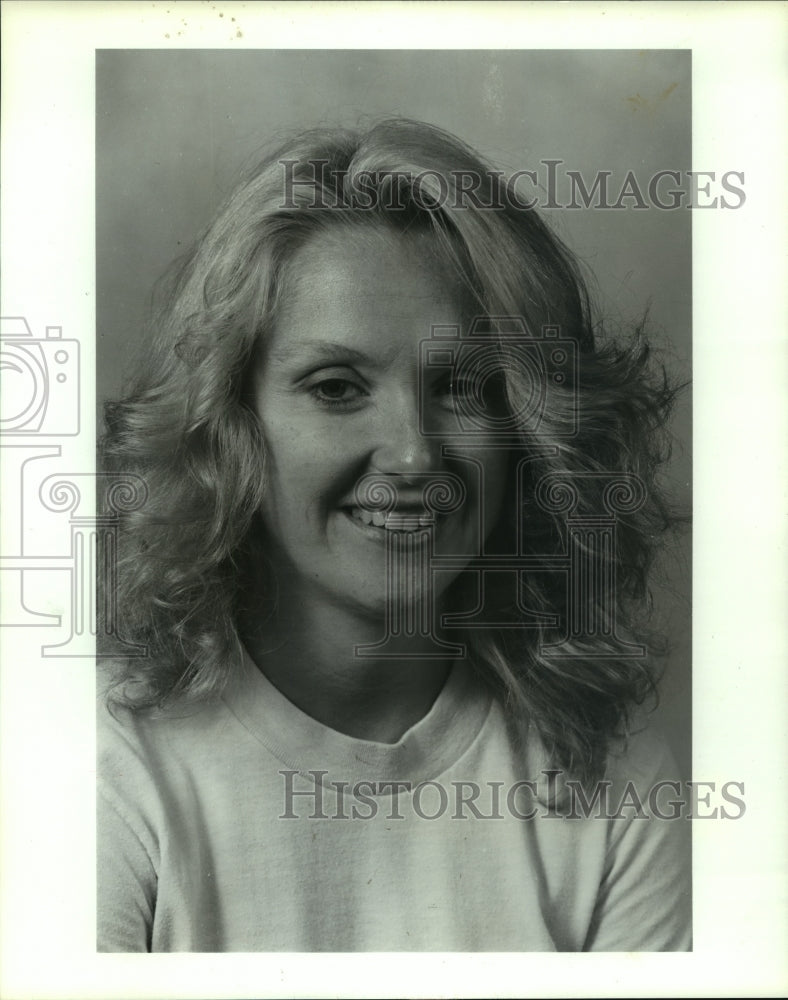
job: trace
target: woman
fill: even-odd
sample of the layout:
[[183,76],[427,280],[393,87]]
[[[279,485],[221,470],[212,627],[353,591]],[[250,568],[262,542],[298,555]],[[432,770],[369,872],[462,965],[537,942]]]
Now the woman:
[[117,595],[123,640],[146,645],[148,657],[117,660],[100,714],[99,949],[115,951],[402,950],[671,950],[689,948],[687,833],[670,756],[635,711],[655,689],[641,622],[649,565],[671,516],[653,481],[673,391],[648,371],[648,349],[639,335],[624,348],[595,337],[586,291],[570,255],[513,187],[455,138],[430,126],[395,119],[361,134],[326,130],[302,135],[273,153],[238,188],[167,287],[146,368],[124,400],[108,408],[107,465],[145,478],[149,501],[122,523]]

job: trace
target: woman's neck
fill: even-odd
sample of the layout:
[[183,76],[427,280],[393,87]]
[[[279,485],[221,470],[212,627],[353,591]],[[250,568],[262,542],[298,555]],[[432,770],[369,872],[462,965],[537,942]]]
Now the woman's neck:
[[317,595],[289,595],[280,591],[275,609],[267,611],[263,602],[258,603],[259,611],[246,610],[239,623],[243,640],[255,664],[286,697],[308,715],[327,726],[352,737],[386,743],[396,743],[408,729],[426,715],[443,686],[451,668],[452,656],[435,658],[432,642],[413,639],[403,641],[399,649],[387,647],[387,658],[358,655],[357,647],[377,643],[383,636],[384,620],[331,604]]

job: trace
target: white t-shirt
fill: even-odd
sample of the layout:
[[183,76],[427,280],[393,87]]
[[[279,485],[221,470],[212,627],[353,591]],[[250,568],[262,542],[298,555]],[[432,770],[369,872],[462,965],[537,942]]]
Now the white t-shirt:
[[99,951],[476,951],[687,950],[690,946],[690,823],[678,807],[676,766],[660,741],[648,732],[632,739],[626,756],[610,762],[608,783],[598,787],[599,798],[565,787],[560,811],[548,809],[549,789],[562,786],[538,752],[511,729],[501,708],[465,662],[458,662],[429,713],[393,745],[355,739],[331,730],[304,714],[273,687],[247,657],[219,701],[166,714],[121,712],[115,719],[102,704],[99,711]]

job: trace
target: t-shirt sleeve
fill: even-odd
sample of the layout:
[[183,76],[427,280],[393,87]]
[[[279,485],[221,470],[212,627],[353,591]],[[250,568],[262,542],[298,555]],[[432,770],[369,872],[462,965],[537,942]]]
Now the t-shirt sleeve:
[[132,715],[122,712],[110,713],[105,697],[99,697],[97,716],[98,769],[97,778],[97,951],[102,952],[150,952],[158,886],[159,847],[155,822],[145,804],[151,801],[148,761]]
[[610,837],[604,872],[584,949],[590,951],[689,951],[692,946],[692,924],[691,825],[672,756],[657,738],[648,737],[637,741],[637,746],[620,769],[621,778],[615,781],[617,818],[610,819]]
[[99,790],[97,801],[97,951],[102,952],[145,952],[150,951],[157,878],[153,862],[140,837],[122,815],[117,805]]

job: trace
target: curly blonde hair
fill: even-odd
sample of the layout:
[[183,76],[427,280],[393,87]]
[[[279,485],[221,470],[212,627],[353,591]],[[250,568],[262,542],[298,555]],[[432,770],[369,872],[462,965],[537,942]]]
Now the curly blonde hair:
[[[575,637],[569,655],[552,657],[549,646],[566,633],[568,602],[565,574],[526,573],[524,591],[530,611],[558,623],[516,628],[522,610],[501,594],[496,627],[467,630],[471,661],[511,709],[532,721],[554,763],[581,779],[600,776],[612,740],[626,731],[629,710],[655,692],[655,658],[632,653],[644,636],[649,570],[666,531],[677,521],[656,483],[657,470],[667,455],[666,423],[676,392],[661,368],[654,369],[642,328],[621,344],[607,337],[593,319],[586,287],[574,258],[533,209],[523,209],[501,175],[455,137],[431,125],[389,119],[364,132],[325,129],[302,133],[277,148],[243,179],[192,251],[180,260],[159,291],[161,303],[151,322],[146,359],[124,399],[106,405],[107,430],[101,449],[105,467],[143,476],[150,496],[144,508],[125,514],[120,526],[121,554],[115,585],[120,635],[148,647],[148,658],[124,660],[113,698],[139,709],[177,697],[203,698],[218,694],[237,660],[237,615],[248,550],[255,540],[265,489],[266,446],[248,399],[248,375],[256,347],[274,320],[284,274],[295,251],[322,229],[383,224],[401,231],[417,226],[432,235],[436,250],[460,277],[480,316],[519,316],[529,332],[553,325],[578,346],[577,374],[570,386],[554,385],[538,429],[539,456],[529,463],[530,489],[518,490],[528,552],[550,555],[566,551],[565,521],[538,502],[535,485],[551,475],[574,482],[576,513],[599,513],[604,472],[637,478],[644,501],[618,519],[615,550],[585,553],[615,573],[615,633]],[[525,391],[514,369],[507,371],[506,395],[512,408]],[[520,429],[523,450],[534,444],[534,427]],[[471,199],[460,178],[472,174],[479,182]],[[283,193],[283,169],[291,184]]]

